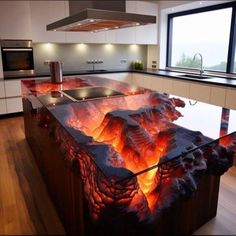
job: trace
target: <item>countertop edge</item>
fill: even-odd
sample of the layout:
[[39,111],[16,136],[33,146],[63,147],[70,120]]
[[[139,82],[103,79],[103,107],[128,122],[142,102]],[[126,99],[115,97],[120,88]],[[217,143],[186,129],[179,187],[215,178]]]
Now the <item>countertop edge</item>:
[[[87,75],[99,74],[118,73],[136,73],[150,75],[159,76],[168,78],[172,78],[176,80],[186,81],[193,82],[198,82],[202,84],[215,85],[236,88],[236,80],[234,79],[230,79],[222,77],[215,77],[215,76],[210,79],[206,80],[191,78],[184,78],[179,75],[184,74],[181,72],[176,72],[161,70],[154,70],[150,69],[142,70],[134,70],[130,69],[132,70],[116,70],[96,71],[89,71],[91,72],[85,71],[81,71],[63,72],[63,76]],[[7,78],[0,78],[0,81],[18,79],[25,79],[45,77],[49,77],[51,75],[48,73],[43,73],[41,74],[37,74],[25,76],[15,76]],[[223,81],[218,81],[221,80]]]

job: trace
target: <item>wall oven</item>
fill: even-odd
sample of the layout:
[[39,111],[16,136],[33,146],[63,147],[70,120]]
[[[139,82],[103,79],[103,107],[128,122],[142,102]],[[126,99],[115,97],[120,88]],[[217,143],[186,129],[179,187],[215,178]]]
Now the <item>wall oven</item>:
[[4,79],[6,79],[13,76],[18,76],[33,75],[34,73],[34,65],[33,54],[32,41],[28,40],[1,40],[1,51],[2,55],[3,71]]

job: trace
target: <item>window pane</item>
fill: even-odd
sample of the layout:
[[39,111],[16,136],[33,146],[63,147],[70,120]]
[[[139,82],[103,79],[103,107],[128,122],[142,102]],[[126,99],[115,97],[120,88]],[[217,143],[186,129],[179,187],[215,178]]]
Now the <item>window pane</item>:
[[232,8],[228,8],[199,13],[176,17],[173,18],[172,47],[172,51],[171,66],[193,68],[200,68],[200,60],[198,56],[194,61],[193,58],[194,54],[198,52],[202,54],[203,58],[203,65],[205,69],[217,71],[226,71],[226,66],[230,33],[230,26],[231,22]]

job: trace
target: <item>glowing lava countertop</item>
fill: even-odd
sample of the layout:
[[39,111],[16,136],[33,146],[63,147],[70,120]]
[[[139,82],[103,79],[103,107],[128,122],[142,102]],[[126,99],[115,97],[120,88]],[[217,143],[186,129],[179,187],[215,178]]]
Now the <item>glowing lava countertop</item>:
[[[61,155],[67,169],[79,176],[82,196],[76,196],[83,199],[79,209],[73,209],[81,213],[82,204],[87,211],[87,217],[95,228],[101,225],[106,228],[116,230],[128,235],[145,235],[161,233],[190,233],[206,221],[214,216],[216,209],[205,220],[201,220],[193,226],[184,230],[165,231],[155,226],[162,221],[161,216],[179,199],[190,199],[198,190],[202,176],[220,176],[232,166],[236,148],[236,134],[227,135],[229,128],[229,110],[202,103],[190,101],[184,98],[178,98],[167,94],[163,94],[116,81],[91,76],[79,77],[65,77],[63,84],[53,84],[48,81],[24,80],[22,84],[26,137],[32,148],[39,166],[49,182],[49,188],[59,189],[55,176],[62,174],[57,166],[57,159],[49,160],[57,148],[57,155]],[[71,229],[68,225],[71,221],[65,226],[68,232],[84,234],[90,234],[85,230],[86,224],[80,222],[77,229]],[[207,112],[211,109],[219,111],[216,116],[220,116],[216,127]],[[217,207],[218,184],[214,189]],[[59,208],[59,216],[66,222],[64,215]],[[98,230],[96,234],[108,232],[103,228]],[[54,180],[49,174],[56,171]],[[80,215],[79,219],[84,222],[86,217]],[[165,223],[167,228],[172,221]],[[58,198],[57,194],[53,193],[54,198]],[[230,126],[233,132],[236,127]],[[203,126],[208,122],[212,125]],[[53,149],[47,153],[45,150]]]

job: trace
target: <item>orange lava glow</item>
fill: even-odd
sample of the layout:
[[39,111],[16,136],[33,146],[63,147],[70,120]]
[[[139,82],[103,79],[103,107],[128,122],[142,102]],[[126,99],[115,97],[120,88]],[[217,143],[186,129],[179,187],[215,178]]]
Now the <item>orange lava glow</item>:
[[[165,96],[150,95],[150,93],[137,96],[132,96],[119,98],[114,101],[103,100],[83,103],[81,103],[78,110],[81,115],[72,110],[68,113],[72,114],[67,120],[67,125],[84,132],[88,136],[92,136],[94,141],[111,145],[114,149],[123,159],[125,168],[135,173],[146,169],[158,163],[161,157],[165,155],[171,134],[167,134],[164,136],[158,136],[159,132],[171,126],[171,122],[182,115],[175,109],[175,101],[165,100]],[[158,170],[157,168],[137,176],[138,183],[141,191],[145,196],[151,212],[154,207],[153,198],[158,199],[150,192],[156,185],[154,180]],[[111,112],[119,109],[116,115]],[[136,203],[137,200],[132,200]],[[184,105],[179,103],[182,107]],[[143,108],[145,110],[138,110]],[[165,105],[159,105],[163,103]]]

